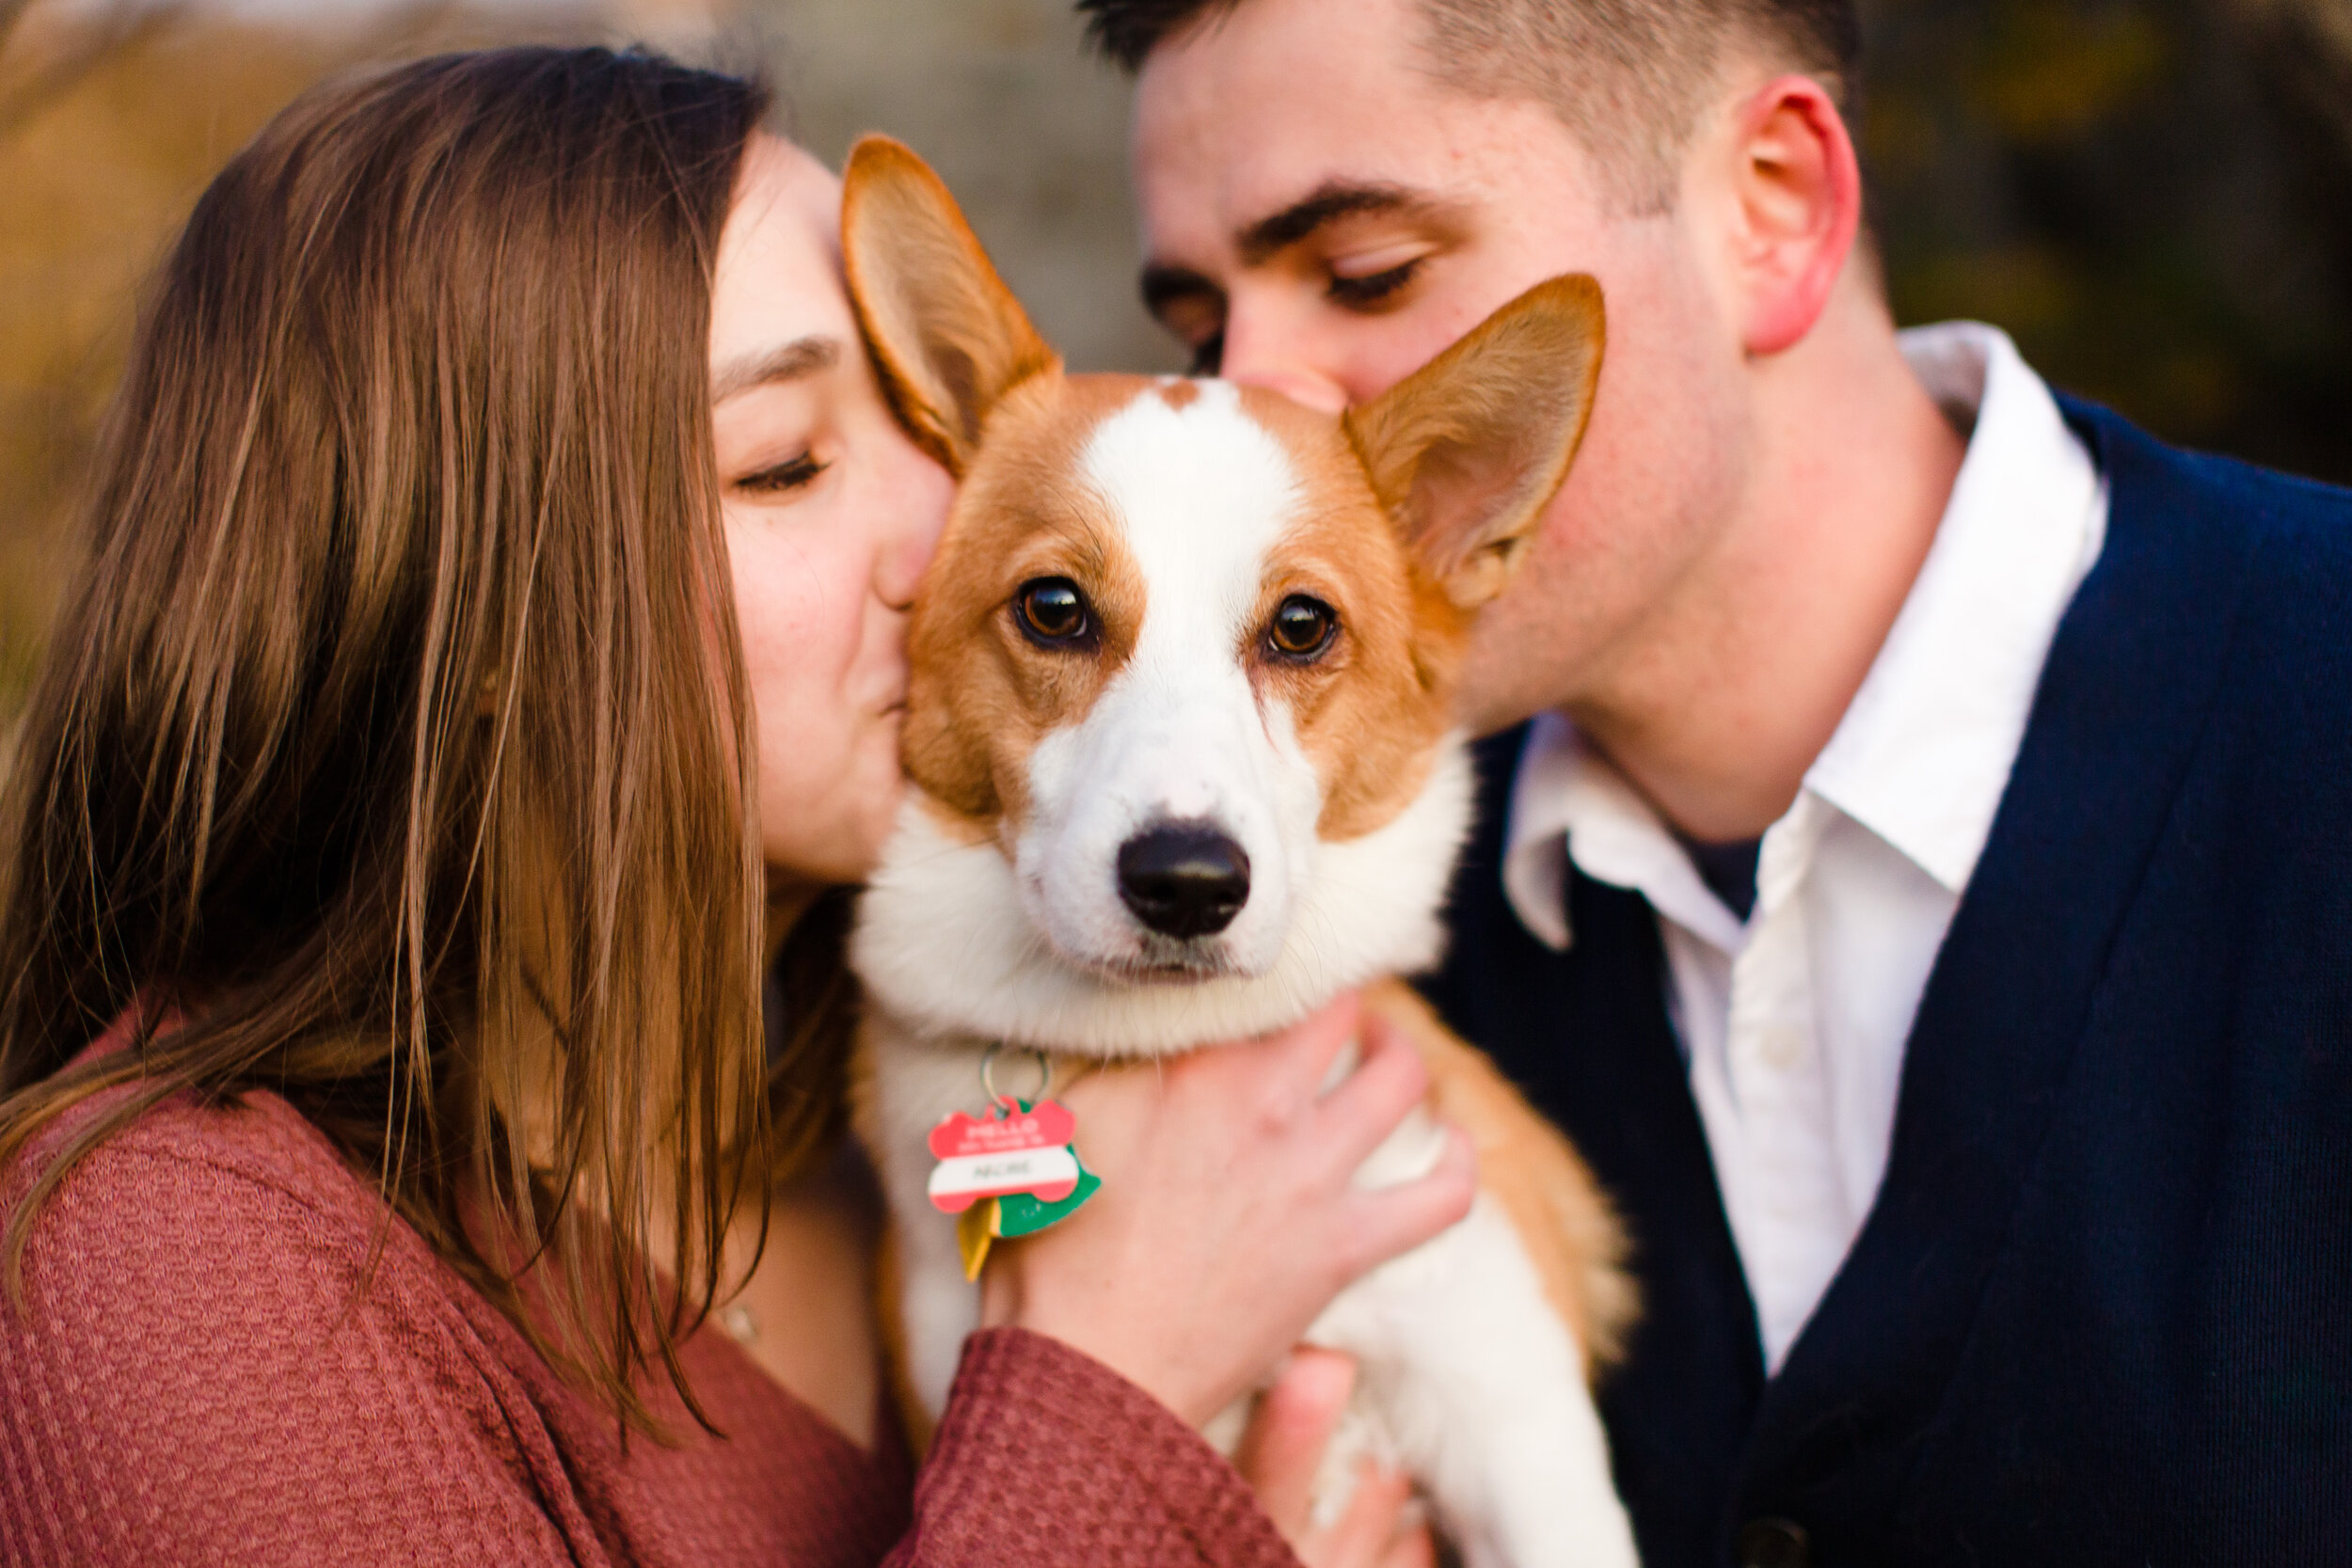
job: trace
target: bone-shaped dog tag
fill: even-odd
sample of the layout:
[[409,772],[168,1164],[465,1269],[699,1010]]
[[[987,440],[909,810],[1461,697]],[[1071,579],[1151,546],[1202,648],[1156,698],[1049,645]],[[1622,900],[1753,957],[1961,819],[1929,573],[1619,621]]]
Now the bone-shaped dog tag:
[[1035,1234],[1074,1212],[1100,1188],[1100,1179],[1082,1165],[1074,1148],[1074,1118],[1067,1109],[1049,1100],[1033,1104],[1009,1096],[998,1099],[986,1116],[953,1113],[932,1129],[928,1145],[938,1162],[927,1186],[931,1202],[943,1212],[957,1214],[959,1252],[968,1279],[977,1279],[995,1239]]

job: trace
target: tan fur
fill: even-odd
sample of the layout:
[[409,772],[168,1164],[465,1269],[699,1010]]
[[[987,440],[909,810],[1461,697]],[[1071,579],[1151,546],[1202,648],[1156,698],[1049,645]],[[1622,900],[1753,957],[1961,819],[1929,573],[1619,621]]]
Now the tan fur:
[[989,413],[1013,387],[1060,365],[996,273],[935,173],[912,150],[885,136],[867,136],[853,148],[844,175],[844,264],[854,309],[886,394],[919,443],[959,477],[967,469]]
[[918,1462],[928,1455],[935,1431],[932,1418],[914,1389],[910,1377],[907,1336],[903,1315],[902,1267],[898,1252],[897,1222],[885,1217],[878,1246],[874,1277],[874,1309],[888,1393],[911,1449]]
[[930,796],[916,795],[912,797],[914,807],[925,815],[935,828],[955,843],[968,847],[989,842],[994,835],[994,817],[968,815]]
[[[1455,604],[1468,610],[1487,602],[1507,583],[1541,514],[1562,484],[1586,430],[1605,346],[1605,314],[1598,284],[1579,274],[1538,284],[1382,396],[1344,416],[1343,422],[1378,495]],[[1563,365],[1575,368],[1575,379],[1565,381],[1550,373]]]
[[[1132,653],[1144,612],[1144,585],[1114,519],[1093,491],[1073,481],[1080,451],[1100,422],[1152,388],[1144,378],[1100,375],[1065,377],[1056,370],[1034,378],[1006,398],[990,420],[991,461],[961,491],[914,608],[909,629],[910,687],[903,751],[907,772],[933,799],[978,823],[1017,829],[1025,816],[1026,760],[1041,736],[1083,716]],[[1102,626],[1100,653],[1077,654],[1039,648],[1019,631],[1008,608],[1023,582],[1053,576],[1070,577],[1086,591]]]
[[[1043,735],[1079,721],[1133,653],[1148,589],[1113,517],[1078,474],[1085,443],[1110,414],[1145,395],[1181,411],[1201,395],[1192,383],[1063,373],[1006,291],[938,180],[902,147],[877,138],[859,144],[846,175],[845,240],[854,297],[878,364],[908,420],[964,481],[912,619],[905,759],[909,774],[968,843],[1017,830],[1025,818],[1028,758]],[[1254,685],[1280,700],[1325,785],[1320,837],[1337,843],[1378,830],[1420,795],[1451,726],[1454,683],[1474,610],[1505,583],[1581,441],[1603,349],[1600,293],[1590,278],[1561,278],[1530,291],[1386,396],[1338,419],[1247,388],[1242,407],[1285,448],[1310,500],[1268,564],[1241,658]],[[1391,980],[1367,990],[1366,1006],[1404,1028],[1430,1072],[1430,1110],[1470,1135],[1480,1156],[1480,1181],[1517,1232],[1547,1294],[1597,1371],[1617,1356],[1637,1307],[1619,1226],[1580,1158],[1484,1057],[1446,1030],[1410,990]],[[1009,607],[1024,581],[1069,577],[1089,594],[1101,631],[1098,652],[1041,649],[1020,633]],[[1290,594],[1309,594],[1339,610],[1341,637],[1323,659],[1306,665],[1270,655],[1262,630]],[[893,1387],[919,1452],[930,1425],[908,1381],[896,1238],[886,1241],[877,1278]],[[879,1149],[867,1061],[861,1049],[853,1100],[860,1134]],[[989,460],[974,464],[984,430]]]
[[[1190,382],[1062,373],[935,174],[906,147],[871,136],[853,149],[845,175],[844,254],[862,328],[902,415],[967,483],[955,507],[909,629],[913,677],[904,746],[909,776],[978,832],[1019,826],[1025,813],[1026,757],[1043,733],[1081,717],[1126,659],[1143,610],[1144,587],[1100,501],[1073,479],[1078,452],[1104,417],[1152,390],[1179,411],[1200,395]],[[1263,390],[1245,389],[1244,408],[1284,446],[1314,499],[1268,573],[1255,627],[1291,593],[1309,593],[1338,609],[1343,630],[1330,657],[1305,666],[1242,650],[1254,680],[1278,687],[1326,784],[1320,836],[1343,842],[1383,827],[1417,794],[1448,723],[1470,610],[1502,587],[1581,444],[1601,358],[1605,325],[1597,284],[1581,276],[1539,284],[1375,403],[1335,420]],[[1024,580],[1056,574],[1075,579],[1093,600],[1102,626],[1101,653],[1085,657],[1038,649],[1020,635],[1005,608]],[[992,450],[985,470],[971,467],[984,428]],[[1563,363],[1578,368],[1572,380],[1543,372]]]
[[[888,1391],[912,1450],[918,1460],[927,1455],[933,1433],[933,1419],[914,1387],[909,1372],[908,1337],[903,1309],[903,1264],[899,1255],[898,1225],[885,1205],[882,1231],[877,1243],[873,1279],[875,1322]],[[862,1028],[851,1059],[849,1094],[852,1132],[866,1149],[878,1152],[885,1147],[875,1105],[873,1061]]]
[[1279,689],[1304,747],[1326,785],[1318,836],[1336,843],[1382,828],[1416,798],[1426,782],[1431,759],[1451,723],[1454,676],[1470,624],[1418,562],[1383,510],[1339,420],[1263,391],[1244,389],[1243,408],[1282,444],[1315,502],[1296,520],[1269,568],[1253,625],[1263,626],[1287,595],[1302,592],[1331,604],[1340,611],[1342,630],[1330,655],[1306,667],[1254,656],[1253,674]]
[[[1010,391],[989,418],[990,458],[960,494],[910,625],[911,689],[905,752],[910,777],[983,832],[1023,822],[1026,757],[1044,732],[1080,719],[1132,651],[1147,592],[1110,516],[1091,491],[1071,480],[1086,442],[1109,415],[1154,389],[1149,381],[1124,375],[1068,375],[1043,372]],[[1316,501],[1295,525],[1262,590],[1245,660],[1254,679],[1279,688],[1327,787],[1320,836],[1337,842],[1373,832],[1392,819],[1425,784],[1430,756],[1450,724],[1453,683],[1470,622],[1389,523],[1340,420],[1260,390],[1244,390],[1244,407],[1283,445]],[[1004,608],[1024,581],[1067,575],[1087,590],[1102,622],[1102,652],[1083,658],[1036,648],[1015,629]],[[1304,667],[1266,657],[1257,634],[1285,597],[1303,592],[1339,609],[1343,630],[1330,656]],[[1155,388],[1167,400],[1199,390],[1182,382]]]
[[1369,987],[1362,996],[1366,1010],[1398,1026],[1410,1037],[1431,1078],[1428,1106],[1438,1118],[1463,1130],[1478,1154],[1480,1189],[1496,1199],[1517,1231],[1543,1284],[1547,1298],[1577,1334],[1597,1374],[1622,1355],[1624,1335],[1638,1313],[1638,1291],[1623,1266],[1627,1251],[1621,1225],[1583,1163],[1557,1129],[1532,1108],[1486,1056],[1448,1031],[1418,993],[1399,981]]

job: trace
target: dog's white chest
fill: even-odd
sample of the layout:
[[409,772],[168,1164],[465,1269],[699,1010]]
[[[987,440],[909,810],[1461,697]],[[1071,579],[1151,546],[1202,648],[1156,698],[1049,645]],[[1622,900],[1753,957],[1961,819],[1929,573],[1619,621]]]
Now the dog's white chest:
[[[1635,1568],[1630,1531],[1612,1481],[1605,1434],[1590,1400],[1584,1354],[1549,1301],[1514,1227],[1492,1199],[1482,1195],[1467,1219],[1422,1247],[1388,1262],[1340,1294],[1309,1332],[1308,1342],[1347,1353],[1359,1362],[1358,1389],[1318,1477],[1314,1508],[1326,1523],[1343,1508],[1366,1457],[1416,1477],[1470,1568]],[[977,1325],[978,1290],[963,1278],[952,1220],[927,1201],[932,1165],[926,1136],[941,1118],[977,1104],[980,1040],[920,1040],[881,1018],[870,1022],[866,1041],[867,1135],[875,1138],[895,1227],[908,1377],[931,1415],[943,1410],[963,1339]],[[1427,1113],[1416,1110],[1367,1160],[1357,1180],[1375,1189],[1424,1176],[1443,1155],[1447,1133]],[[1248,1418],[1248,1401],[1220,1415],[1203,1434],[1230,1457]]]

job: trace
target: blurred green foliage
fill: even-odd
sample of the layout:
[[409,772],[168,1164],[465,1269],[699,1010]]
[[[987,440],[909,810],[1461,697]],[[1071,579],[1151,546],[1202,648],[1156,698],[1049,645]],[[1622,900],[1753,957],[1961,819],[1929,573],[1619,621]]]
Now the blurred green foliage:
[[2113,405],[2170,439],[2339,481],[2352,480],[2352,3],[2334,0],[1865,0],[1867,59],[1861,128],[1874,215],[1897,314],[1907,322],[1972,315],[2009,328],[2030,361],[2059,386]]

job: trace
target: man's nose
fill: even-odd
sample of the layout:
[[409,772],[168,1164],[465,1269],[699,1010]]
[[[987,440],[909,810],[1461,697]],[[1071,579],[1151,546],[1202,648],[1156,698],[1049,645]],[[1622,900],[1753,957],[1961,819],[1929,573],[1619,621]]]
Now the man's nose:
[[1219,374],[1232,381],[1278,392],[1308,407],[1335,416],[1349,404],[1346,391],[1316,342],[1311,326],[1273,304],[1258,306],[1239,295],[1229,305]]

